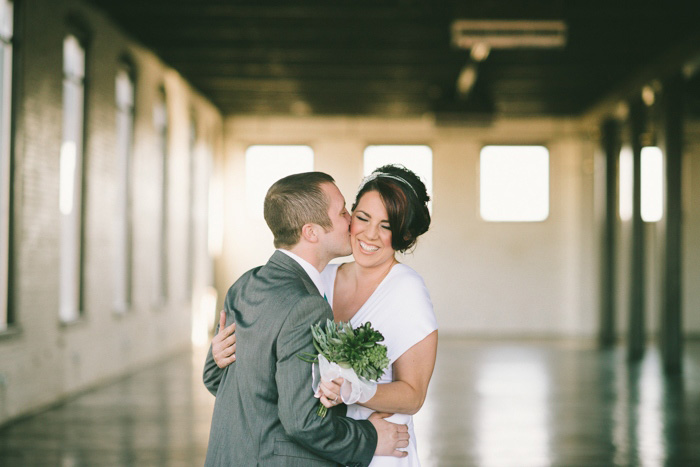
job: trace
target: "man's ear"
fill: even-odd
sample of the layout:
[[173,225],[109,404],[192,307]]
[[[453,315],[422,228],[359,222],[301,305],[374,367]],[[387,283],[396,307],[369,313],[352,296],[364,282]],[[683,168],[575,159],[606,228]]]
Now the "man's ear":
[[301,235],[307,242],[314,243],[318,242],[318,238],[317,233],[318,226],[314,224],[308,223],[310,224],[304,224],[301,231]]

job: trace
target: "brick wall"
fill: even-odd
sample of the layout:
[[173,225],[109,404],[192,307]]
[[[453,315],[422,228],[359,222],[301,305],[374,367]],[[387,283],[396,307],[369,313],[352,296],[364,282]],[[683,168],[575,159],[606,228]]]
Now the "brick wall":
[[[190,163],[189,122],[194,111],[200,137],[197,144],[210,150],[198,152],[220,158],[222,119],[217,109],[149,51],[128,39],[99,12],[77,1],[59,0],[27,0],[16,5],[18,18],[16,38],[15,133],[13,205],[14,258],[12,298],[16,320],[13,332],[0,337],[0,423],[47,406],[71,394],[112,379],[189,346],[192,311],[188,257],[186,253],[189,229]],[[67,17],[77,17],[88,29],[87,60],[84,214],[84,319],[67,326],[58,322],[59,215],[59,157],[62,127],[62,42],[67,30]],[[116,159],[115,75],[122,55],[129,54],[136,68],[136,99],[132,177],[133,221],[132,308],[122,316],[113,311],[116,211],[119,182]],[[167,302],[158,304],[153,300],[158,279],[155,274],[159,248],[158,221],[160,213],[161,160],[152,114],[160,85],[166,89],[170,122],[168,244],[170,295]],[[193,187],[199,199],[206,199],[207,183],[200,183]],[[206,242],[206,235],[197,235],[195,242]],[[197,223],[204,224],[207,216],[198,215]],[[197,245],[197,251],[207,253],[206,245]],[[206,225],[196,225],[195,232],[206,230]]]

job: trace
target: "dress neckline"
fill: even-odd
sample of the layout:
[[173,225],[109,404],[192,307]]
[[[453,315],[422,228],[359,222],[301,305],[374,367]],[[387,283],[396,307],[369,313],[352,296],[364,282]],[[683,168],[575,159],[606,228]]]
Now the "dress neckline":
[[[358,309],[349,320],[351,324],[354,328],[356,326],[355,319],[377,295],[378,292],[387,281],[394,273],[394,270],[399,266],[406,266],[402,263],[396,263],[391,267],[389,271],[380,282],[372,293],[362,305]],[[331,282],[332,294],[330,297],[329,303],[332,307],[335,296],[335,285],[337,278],[338,271],[343,264],[350,264],[348,263],[338,264],[334,269]]]

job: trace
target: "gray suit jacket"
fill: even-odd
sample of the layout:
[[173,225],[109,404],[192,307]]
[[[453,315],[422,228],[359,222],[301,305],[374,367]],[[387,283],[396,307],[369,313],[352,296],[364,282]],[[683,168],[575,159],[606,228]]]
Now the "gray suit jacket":
[[286,254],[276,251],[265,266],[248,271],[229,289],[225,302],[227,323],[236,322],[237,353],[235,363],[222,370],[217,367],[210,348],[204,368],[204,383],[216,399],[205,466],[213,467],[236,466],[292,466],[369,465],[376,447],[377,435],[371,423],[365,420],[359,421],[344,417],[344,406],[332,409],[324,419],[316,415],[317,401],[311,387],[311,365],[296,357],[301,352],[314,353],[310,326],[333,318],[332,311],[302,267]]

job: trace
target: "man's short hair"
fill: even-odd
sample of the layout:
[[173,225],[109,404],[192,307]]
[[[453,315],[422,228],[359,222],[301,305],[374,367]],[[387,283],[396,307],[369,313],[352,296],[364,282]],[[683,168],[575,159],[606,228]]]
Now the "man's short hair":
[[327,231],[333,226],[328,214],[330,202],[322,189],[321,185],[325,183],[334,183],[334,179],[328,174],[321,172],[308,172],[291,175],[283,178],[274,183],[267,192],[264,202],[264,218],[274,237],[274,247],[279,248],[290,248],[299,242],[302,228],[305,224],[312,223],[319,225]]

